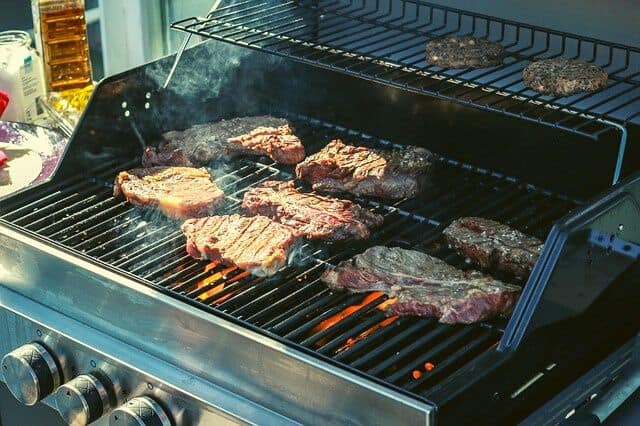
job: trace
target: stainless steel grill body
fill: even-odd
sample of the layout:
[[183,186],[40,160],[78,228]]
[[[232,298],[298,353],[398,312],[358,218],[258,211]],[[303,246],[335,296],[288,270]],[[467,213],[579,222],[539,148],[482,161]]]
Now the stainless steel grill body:
[[[215,415],[229,421],[261,423],[431,424],[437,410],[450,416],[471,399],[478,412],[502,406],[505,418],[523,417],[537,399],[514,397],[506,403],[494,395],[510,394],[525,384],[537,370],[558,363],[536,386],[547,390],[557,388],[587,368],[590,361],[573,366],[558,362],[560,354],[496,351],[508,322],[501,320],[465,327],[444,326],[428,319],[400,318],[390,322],[376,307],[386,299],[383,295],[364,302],[365,295],[333,294],[317,280],[325,265],[341,261],[373,244],[394,244],[426,251],[460,267],[470,267],[442,244],[441,231],[451,220],[464,215],[486,215],[544,239],[552,225],[606,185],[609,171],[594,167],[611,146],[593,145],[576,135],[561,138],[552,130],[437,101],[349,77],[214,43],[187,51],[169,90],[159,90],[171,64],[170,57],[106,80],[99,87],[70,144],[62,165],[53,180],[3,201],[0,207],[0,285],[3,321],[20,331],[1,351],[38,339],[79,365],[67,378],[103,365],[123,383],[119,399],[147,393],[165,402],[171,414],[193,424],[207,424]],[[337,136],[351,143],[379,146],[414,143],[442,154],[433,174],[434,184],[419,198],[388,204],[362,198],[356,201],[384,215],[385,223],[368,241],[341,245],[306,244],[301,251],[301,260],[272,279],[250,277],[234,268],[210,267],[187,256],[177,225],[112,197],[112,182],[117,171],[137,165],[143,145],[153,143],[163,131],[221,118],[267,112],[290,117],[311,152]],[[292,178],[291,170],[264,160],[243,159],[213,168],[215,179],[230,197],[223,211],[236,211],[245,189],[265,180]],[[329,328],[316,328],[346,308],[358,305],[357,311]],[[435,370],[415,380],[410,373],[428,361],[435,361]],[[567,168],[563,153],[580,148],[583,154]],[[615,338],[588,356],[597,359],[619,341]]]

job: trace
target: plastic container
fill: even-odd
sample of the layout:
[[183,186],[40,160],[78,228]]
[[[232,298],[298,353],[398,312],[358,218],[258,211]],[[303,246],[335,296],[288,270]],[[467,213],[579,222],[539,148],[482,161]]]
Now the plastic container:
[[49,91],[61,91],[86,87],[92,83],[92,78],[86,27],[84,0],[32,0],[32,7],[34,22],[34,31],[36,35],[36,45],[43,58],[46,83]]
[[36,51],[31,48],[31,39],[28,33],[20,31],[6,31],[0,33],[0,91],[4,92],[10,99],[2,115],[2,120],[33,123],[46,114],[39,105],[39,99],[44,100],[46,95],[42,67],[42,62]]

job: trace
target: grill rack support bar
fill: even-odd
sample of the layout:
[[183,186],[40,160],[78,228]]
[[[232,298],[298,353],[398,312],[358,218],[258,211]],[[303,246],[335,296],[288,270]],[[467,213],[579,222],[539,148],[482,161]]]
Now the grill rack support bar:
[[[163,89],[167,89],[174,75],[178,65],[181,60],[182,56],[192,37],[194,33],[187,33],[181,45],[176,53],[176,56],[173,64],[163,86]],[[207,14],[208,19],[212,13],[216,11],[222,2],[222,0],[214,0],[214,1]]]

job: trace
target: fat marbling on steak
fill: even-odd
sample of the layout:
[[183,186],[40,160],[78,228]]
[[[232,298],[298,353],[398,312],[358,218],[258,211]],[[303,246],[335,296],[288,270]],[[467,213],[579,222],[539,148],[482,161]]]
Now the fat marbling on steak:
[[471,323],[483,320],[499,314],[510,314],[521,288],[500,281],[476,271],[462,271],[436,258],[421,252],[392,247],[375,246],[351,259],[342,262],[332,269],[327,269],[321,279],[333,289],[355,292],[381,291],[398,300],[386,307],[389,314],[437,317],[441,323]]
[[255,116],[228,119],[212,123],[200,124],[191,127],[183,131],[171,131],[164,134],[160,143],[157,148],[150,147],[146,149],[143,155],[143,162],[144,166],[169,165],[205,165],[216,159],[223,159],[243,154],[250,155],[267,155],[277,162],[285,164],[295,164],[303,160],[305,156],[304,146],[298,137],[294,135],[292,124],[286,119],[269,116]]
[[308,157],[296,166],[296,176],[312,184],[314,190],[333,192],[348,192],[358,195],[370,196],[391,199],[397,199],[415,196],[425,183],[435,156],[427,149],[410,146],[388,150],[382,150],[359,146],[346,145],[342,140],[334,140],[319,152]]
[[286,264],[291,250],[296,238],[291,229],[268,218],[263,216],[244,217],[237,214],[190,219],[184,222],[181,228],[187,239],[186,250],[193,258],[215,260],[227,264],[233,264],[258,276],[269,276],[273,275]]
[[606,87],[608,79],[608,73],[596,65],[578,60],[572,60],[560,57],[556,58],[546,59],[533,62],[526,66],[522,73],[524,85],[540,93],[547,94],[561,95],[565,96],[584,91],[591,92]]
[[461,255],[467,257],[477,264],[484,268],[492,268],[525,278],[529,275],[541,252],[543,244],[539,239],[527,235],[504,224],[488,219],[476,217],[463,217],[452,222],[443,232],[448,244]]
[[223,201],[224,194],[213,181],[208,171],[204,168],[180,167],[149,167],[120,172],[115,179],[114,196],[122,195],[134,205],[159,208],[168,217],[183,219],[211,214]]
[[432,40],[427,43],[426,48],[426,54],[427,62],[443,68],[481,68],[494,66],[502,64],[505,52],[503,47],[498,43],[484,39],[470,36],[450,36]]
[[308,193],[301,192],[297,189],[292,181],[285,182],[279,181],[268,181],[250,189],[245,193],[242,206],[249,212],[270,217],[274,220],[290,227],[300,236],[335,242],[353,238],[358,239],[365,239],[369,237],[371,228],[381,225],[383,221],[383,217],[370,211],[351,201]]

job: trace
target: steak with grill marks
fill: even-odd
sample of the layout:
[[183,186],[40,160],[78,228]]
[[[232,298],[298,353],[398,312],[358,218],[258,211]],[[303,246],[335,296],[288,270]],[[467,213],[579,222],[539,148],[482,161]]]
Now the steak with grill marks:
[[476,271],[462,271],[434,257],[418,251],[379,246],[375,246],[349,260],[341,262],[335,268],[326,270],[321,279],[333,289],[355,292],[381,291],[397,300],[385,308],[389,314],[437,317],[441,323],[471,323],[483,320],[499,314],[507,314],[511,312],[520,291],[519,287],[505,283]]
[[383,221],[383,217],[368,210],[351,201],[313,194],[300,192],[295,186],[293,182],[267,181],[256,187],[252,188],[245,193],[242,206],[251,213],[267,216],[274,220],[292,228],[297,235],[334,242],[352,238],[359,239],[365,239],[369,237],[371,228],[381,225]]
[[298,137],[294,135],[291,123],[286,119],[267,116],[256,116],[235,118],[212,123],[196,125],[183,131],[171,131],[164,134],[158,148],[151,147],[146,149],[143,155],[143,165],[147,166],[168,165],[180,165],[184,166],[199,165],[205,165],[216,159],[224,159],[242,154],[251,155],[267,155],[277,162],[285,164],[295,164],[303,160],[305,156],[304,146]]
[[461,255],[467,257],[483,268],[493,268],[523,278],[527,277],[535,264],[541,252],[543,244],[539,239],[527,235],[508,226],[492,220],[476,217],[463,217],[452,222],[443,232],[448,244]]
[[365,147],[348,145],[340,140],[334,140],[319,152],[308,157],[296,166],[296,174],[298,178],[304,179],[312,184],[314,190],[333,192],[342,191],[360,195],[391,199],[397,199],[415,196],[425,184],[435,156],[427,149],[410,146],[388,150],[381,150]]
[[116,178],[114,188],[114,196],[124,195],[128,201],[135,205],[159,208],[168,217],[183,219],[211,214],[223,201],[224,194],[213,181],[207,169],[203,168],[179,167],[152,167],[150,168],[141,168],[120,172]]
[[186,250],[193,258],[215,260],[227,264],[233,264],[258,276],[269,276],[273,275],[286,264],[293,245],[296,239],[294,234],[290,228],[263,216],[245,217],[236,214],[190,219],[183,223],[181,228],[187,239]]

